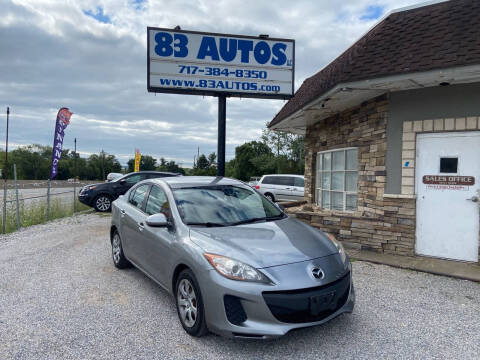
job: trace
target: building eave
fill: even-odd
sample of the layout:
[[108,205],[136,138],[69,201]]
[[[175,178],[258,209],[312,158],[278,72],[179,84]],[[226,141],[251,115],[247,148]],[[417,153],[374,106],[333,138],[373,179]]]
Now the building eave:
[[338,84],[328,91],[308,103],[303,107],[276,124],[269,127],[273,130],[282,131],[298,134],[305,134],[307,127],[317,122],[341,112],[359,105],[363,102],[389,92],[401,91],[438,86],[443,83],[452,85],[457,84],[480,82],[480,65],[474,65],[457,67],[445,68],[423,72],[419,72],[395,75]]

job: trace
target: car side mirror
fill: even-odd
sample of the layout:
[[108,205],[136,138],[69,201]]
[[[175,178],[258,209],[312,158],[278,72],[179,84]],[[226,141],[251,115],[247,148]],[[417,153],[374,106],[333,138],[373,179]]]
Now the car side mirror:
[[154,227],[165,227],[168,225],[168,221],[165,215],[161,213],[160,213],[149,216],[146,220],[146,224],[149,226]]

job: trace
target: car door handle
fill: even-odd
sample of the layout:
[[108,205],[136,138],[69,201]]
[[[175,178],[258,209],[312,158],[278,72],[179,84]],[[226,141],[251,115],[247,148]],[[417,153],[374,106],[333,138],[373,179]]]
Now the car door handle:
[[467,200],[477,203],[475,202],[479,202],[479,197],[475,196],[472,197],[465,200]]
[[144,224],[141,222],[137,224],[138,226],[139,231],[141,231],[141,233],[144,229]]
[[122,217],[124,217],[126,213],[127,212],[123,209],[120,210],[121,216]]
[[290,190],[292,189],[288,187],[286,188],[284,189],[286,190]]

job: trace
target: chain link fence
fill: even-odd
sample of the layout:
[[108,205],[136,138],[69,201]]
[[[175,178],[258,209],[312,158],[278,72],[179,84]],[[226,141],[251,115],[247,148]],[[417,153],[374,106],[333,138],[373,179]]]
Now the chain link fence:
[[7,233],[15,231],[21,228],[46,222],[55,219],[70,216],[76,213],[89,210],[89,207],[79,202],[77,196],[83,184],[79,182],[55,181],[17,181],[16,176],[16,167],[14,164],[14,182],[4,182],[4,187],[3,192],[0,192],[2,205],[0,220],[2,233]]

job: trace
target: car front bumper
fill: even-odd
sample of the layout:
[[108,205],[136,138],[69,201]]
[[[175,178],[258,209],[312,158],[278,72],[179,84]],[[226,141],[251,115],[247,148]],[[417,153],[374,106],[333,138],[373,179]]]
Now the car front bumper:
[[93,202],[94,198],[93,198],[92,194],[88,193],[79,193],[78,198],[79,201],[84,204],[88,206],[92,207]]
[[[351,313],[354,307],[355,299],[355,293],[352,278],[351,264],[342,265],[340,270],[338,255],[333,255],[321,259],[263,269],[262,271],[274,281],[277,285],[270,285],[230,280],[225,278],[213,269],[202,274],[199,281],[205,308],[207,326],[210,331],[226,337],[239,337],[265,339],[281,336],[294,329],[322,324],[334,318],[343,313]],[[318,312],[312,311],[310,303],[317,296],[323,297],[331,293],[335,298],[329,308]],[[320,264],[327,273],[330,265],[336,269],[321,281],[308,276],[305,271]],[[268,299],[268,293],[280,296],[273,299],[280,307],[272,306],[272,298]]]

